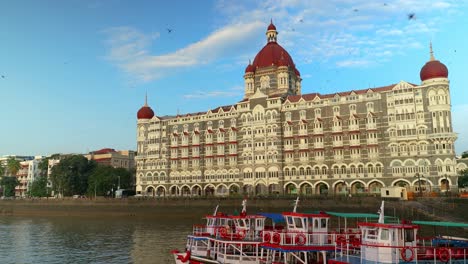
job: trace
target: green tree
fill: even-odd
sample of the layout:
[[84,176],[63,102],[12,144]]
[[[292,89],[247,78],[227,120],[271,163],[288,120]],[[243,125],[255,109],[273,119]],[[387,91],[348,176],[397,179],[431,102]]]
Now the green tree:
[[0,165],[0,179],[3,175],[4,177],[5,172],[5,168],[1,162]]
[[468,151],[464,151],[462,154],[462,158],[468,158]]
[[94,161],[88,161],[84,156],[80,155],[74,155],[65,158],[60,161],[57,165],[53,167],[51,172],[50,179],[54,191],[64,196],[79,195],[85,194],[88,188],[88,180],[89,176],[97,165]]
[[4,193],[3,194],[4,196],[9,197],[14,196],[15,194],[15,187],[20,184],[19,183],[18,178],[17,180],[16,176],[4,176],[0,181],[0,185],[3,186]]
[[34,180],[31,186],[29,191],[29,195],[33,197],[46,197],[48,196],[47,183],[47,176],[40,176]]
[[110,166],[99,165],[94,169],[89,178],[88,185],[88,195],[93,196],[95,195],[100,196],[111,194],[111,191],[115,191],[119,187],[123,189],[127,189],[131,187],[132,177],[132,173],[124,168],[114,168]]
[[464,169],[466,170],[460,171],[458,180],[458,184],[459,188],[463,188],[468,187],[468,169]]
[[20,162],[13,157],[9,157],[7,161],[7,169],[9,176],[16,176],[21,167]]
[[38,167],[40,171],[40,175],[43,176],[47,176],[48,168],[49,158],[46,158],[42,159],[38,166]]

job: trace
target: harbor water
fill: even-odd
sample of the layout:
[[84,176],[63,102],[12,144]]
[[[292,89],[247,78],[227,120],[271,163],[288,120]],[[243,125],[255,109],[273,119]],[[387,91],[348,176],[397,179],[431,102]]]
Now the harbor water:
[[81,217],[28,217],[0,216],[0,264],[55,263],[173,263],[173,258],[169,253],[172,248],[184,249],[186,234],[190,232],[192,227],[192,220],[181,218],[139,219],[128,217],[124,219],[104,217],[99,218]]

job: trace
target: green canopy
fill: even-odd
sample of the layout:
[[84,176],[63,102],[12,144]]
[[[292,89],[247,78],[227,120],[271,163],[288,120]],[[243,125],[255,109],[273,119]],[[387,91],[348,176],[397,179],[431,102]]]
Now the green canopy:
[[379,216],[378,214],[362,213],[350,213],[332,212],[327,212],[329,211],[325,212],[330,215],[339,217],[348,218],[379,218]]
[[449,227],[457,227],[468,228],[468,224],[464,223],[450,222],[446,222],[428,221],[412,221],[413,224],[422,225],[440,226]]

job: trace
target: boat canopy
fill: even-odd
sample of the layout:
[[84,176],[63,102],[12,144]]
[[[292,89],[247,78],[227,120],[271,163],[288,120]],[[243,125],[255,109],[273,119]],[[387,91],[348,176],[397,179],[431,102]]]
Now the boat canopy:
[[284,216],[282,214],[278,213],[265,213],[261,212],[263,213],[258,213],[258,215],[264,216],[264,217],[272,219],[273,222],[276,223],[281,223],[285,222]]
[[332,212],[327,212],[329,211],[325,212],[330,215],[345,218],[379,218],[379,214],[361,213],[350,213]]
[[449,227],[455,227],[468,228],[468,224],[466,223],[452,222],[448,222],[430,221],[412,221],[413,224],[422,225],[438,226]]

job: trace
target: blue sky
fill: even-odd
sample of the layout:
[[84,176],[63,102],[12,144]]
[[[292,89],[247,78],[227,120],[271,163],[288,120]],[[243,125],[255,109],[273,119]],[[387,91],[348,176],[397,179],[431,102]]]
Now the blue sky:
[[[222,105],[234,104],[243,98],[243,72],[248,63],[266,43],[265,32],[271,18],[279,31],[278,41],[291,55],[303,79],[303,93],[329,93],[389,85],[403,80],[419,84],[419,71],[429,58],[429,41],[432,41],[436,58],[448,66],[450,79],[454,128],[459,135],[456,145],[457,154],[468,149],[468,126],[463,119],[468,110],[465,76],[468,57],[468,4],[466,0],[386,0],[380,1],[352,0],[182,1],[137,1],[113,0],[25,1],[0,1],[0,76],[0,118],[2,125],[0,131],[0,155],[46,155],[56,153],[82,153],[106,147],[118,149],[136,149],[136,112],[143,105],[146,91],[149,104],[158,115],[204,111]],[[410,12],[416,14],[412,20],[407,19]]]

